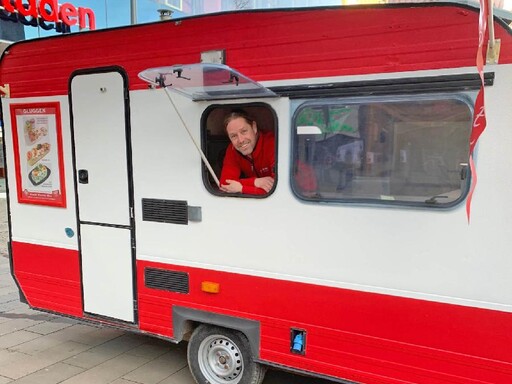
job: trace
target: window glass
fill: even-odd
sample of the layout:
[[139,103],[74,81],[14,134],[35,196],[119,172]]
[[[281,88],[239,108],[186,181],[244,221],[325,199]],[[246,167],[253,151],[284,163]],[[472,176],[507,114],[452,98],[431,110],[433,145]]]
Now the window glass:
[[139,73],[139,77],[147,82],[156,86],[165,86],[172,87],[173,90],[195,101],[219,99],[231,99],[243,97],[277,97],[275,93],[233,69],[223,64],[201,63],[196,64],[178,65],[162,67],[149,68]]
[[293,120],[294,138],[292,188],[300,198],[316,201],[368,202],[406,205],[417,205],[441,207],[452,206],[463,198],[468,186],[469,137],[472,124],[472,110],[469,100],[463,96],[451,97],[438,95],[428,96],[419,96],[367,98],[358,100],[336,99],[302,103],[296,110]]

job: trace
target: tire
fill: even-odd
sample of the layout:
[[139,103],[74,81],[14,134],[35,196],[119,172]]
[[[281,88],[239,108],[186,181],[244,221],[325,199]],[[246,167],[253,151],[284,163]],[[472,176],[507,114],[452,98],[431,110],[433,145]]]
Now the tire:
[[199,384],[260,384],[263,380],[266,368],[254,361],[249,342],[246,336],[242,333],[234,330],[204,324],[197,327],[194,331],[189,341],[187,352],[187,358],[190,370],[195,381]]

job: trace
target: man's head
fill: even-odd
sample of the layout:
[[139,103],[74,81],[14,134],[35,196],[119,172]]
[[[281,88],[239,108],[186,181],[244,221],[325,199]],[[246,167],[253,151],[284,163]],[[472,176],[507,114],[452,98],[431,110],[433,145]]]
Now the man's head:
[[243,111],[233,111],[224,118],[224,125],[227,134],[234,148],[244,155],[247,156],[251,154],[255,148],[258,136],[258,132],[256,122]]

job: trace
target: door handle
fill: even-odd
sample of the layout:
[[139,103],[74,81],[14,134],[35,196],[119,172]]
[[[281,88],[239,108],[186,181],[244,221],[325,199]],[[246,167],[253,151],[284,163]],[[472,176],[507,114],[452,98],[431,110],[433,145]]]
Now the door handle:
[[82,184],[88,184],[88,171],[83,169],[79,170],[78,171],[78,182]]

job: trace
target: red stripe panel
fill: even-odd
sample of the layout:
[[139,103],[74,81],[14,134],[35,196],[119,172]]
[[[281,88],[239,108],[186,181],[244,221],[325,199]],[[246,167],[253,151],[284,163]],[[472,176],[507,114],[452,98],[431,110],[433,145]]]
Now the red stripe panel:
[[12,242],[12,257],[15,276],[30,306],[36,308],[48,310],[62,314],[70,315],[79,317],[83,317],[82,306],[81,283],[78,251],[18,242]]
[[[432,384],[445,383],[474,384],[478,383],[511,384],[512,377],[512,313],[503,312],[343,289],[201,269],[137,261],[140,329],[172,338],[172,306],[177,305],[260,321],[261,327],[261,358],[272,363],[363,383],[417,383]],[[188,272],[190,280],[190,294],[181,294],[144,287],[144,271],[146,267]],[[306,357],[290,354],[290,327],[306,329],[307,333],[307,350]],[[200,290],[202,280],[220,283],[220,294],[208,294]]]
[[[12,98],[35,96],[64,95],[68,93],[68,82],[73,70],[118,65],[128,72],[130,89],[145,89],[148,85],[137,77],[138,73],[149,67],[199,62],[201,51],[226,49],[227,64],[257,81],[379,73],[475,66],[478,37],[478,10],[465,7],[440,5],[420,6],[409,5],[401,7],[350,7],[331,9],[280,11],[258,11],[212,15],[108,30],[101,30],[18,43],[11,47],[0,63],[3,84],[10,83]],[[512,63],[512,38],[502,26],[497,25],[495,37],[501,40],[500,64]]]

